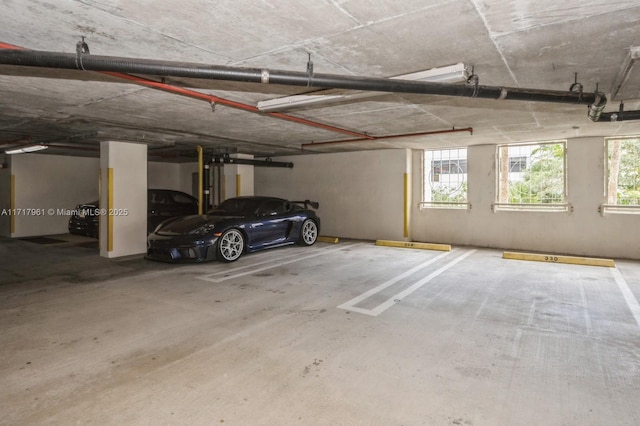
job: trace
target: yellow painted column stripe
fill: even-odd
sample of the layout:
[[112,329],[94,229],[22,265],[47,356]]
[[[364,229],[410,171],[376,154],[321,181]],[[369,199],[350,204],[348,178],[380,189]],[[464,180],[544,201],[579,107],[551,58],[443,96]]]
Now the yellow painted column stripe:
[[107,171],[107,251],[109,252],[113,251],[113,245],[114,217],[111,213],[113,212],[114,198],[114,194],[113,177],[114,172],[113,168],[108,168]]
[[584,257],[566,256],[549,254],[523,253],[519,252],[503,252],[503,258],[507,259],[536,261],[554,263],[560,263],[582,265],[592,266],[615,267],[615,263],[613,259],[592,258]]
[[451,245],[445,244],[428,243],[414,242],[392,241],[388,240],[377,240],[375,244],[379,246],[385,246],[405,248],[422,249],[444,251],[451,251]]
[[410,219],[409,215],[410,211],[409,198],[409,174],[405,172],[404,177],[404,238],[408,238],[410,233],[409,230],[409,219]]
[[236,196],[241,196],[241,176],[242,175],[238,174],[236,176]]
[[15,208],[15,175],[10,175],[10,212],[11,210],[10,219],[10,232],[11,234],[15,233],[15,214],[14,216]]

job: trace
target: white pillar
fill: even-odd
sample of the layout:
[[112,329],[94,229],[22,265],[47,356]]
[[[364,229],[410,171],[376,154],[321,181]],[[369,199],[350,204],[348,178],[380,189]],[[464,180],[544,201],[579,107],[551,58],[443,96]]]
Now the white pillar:
[[108,141],[101,143],[100,162],[100,255],[109,258],[146,253],[147,222],[147,145],[141,144]]
[[[223,169],[225,178],[225,189],[224,193],[226,198],[231,198],[237,196],[250,196],[254,195],[254,166],[250,165],[232,164],[225,164]],[[253,159],[253,155],[241,154],[231,154],[231,158],[246,159]]]

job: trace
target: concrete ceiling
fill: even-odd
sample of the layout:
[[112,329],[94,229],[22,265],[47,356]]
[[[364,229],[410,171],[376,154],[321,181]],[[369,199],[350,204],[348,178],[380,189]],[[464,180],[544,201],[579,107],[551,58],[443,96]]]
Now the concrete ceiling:
[[[293,0],[189,0],[4,0],[0,17],[0,42],[34,50],[75,53],[77,42],[84,36],[91,54],[304,72],[310,55],[315,72],[368,77],[388,77],[463,62],[473,67],[482,85],[566,91],[574,81],[574,72],[586,92],[604,91],[609,99],[606,111],[617,111],[622,99],[626,110],[640,109],[640,66],[630,60],[635,47],[640,45],[640,4],[635,0],[600,1],[596,0],[438,0],[323,0],[302,2]],[[404,147],[421,149],[557,139],[580,136],[640,134],[640,121],[591,123],[587,118],[587,106],[410,94],[389,94],[285,111],[288,115],[374,137],[473,127],[473,131],[333,144],[309,144],[350,139],[354,136],[217,104],[214,111],[208,102],[149,88],[95,72],[0,65],[0,150],[29,143],[50,143],[49,154],[98,155],[99,141],[118,140],[148,143],[151,160],[184,161],[194,158],[196,144],[211,153],[241,152],[266,157],[305,153]],[[168,77],[163,82],[256,107],[259,101],[308,92],[309,88]],[[612,93],[623,75],[627,77],[613,100]],[[160,77],[144,76],[159,82]]]

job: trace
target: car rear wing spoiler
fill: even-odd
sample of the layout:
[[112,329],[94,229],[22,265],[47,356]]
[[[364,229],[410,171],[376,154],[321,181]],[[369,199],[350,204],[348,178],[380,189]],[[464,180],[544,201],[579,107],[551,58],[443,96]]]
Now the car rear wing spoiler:
[[309,205],[310,206],[315,209],[318,209],[319,207],[319,203],[314,201],[306,200],[302,201],[291,201],[292,203],[304,205],[305,209],[308,209]]

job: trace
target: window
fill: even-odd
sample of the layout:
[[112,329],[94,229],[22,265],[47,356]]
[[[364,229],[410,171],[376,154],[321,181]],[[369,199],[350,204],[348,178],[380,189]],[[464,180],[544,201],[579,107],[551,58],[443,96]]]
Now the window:
[[270,200],[263,203],[260,207],[258,213],[261,216],[273,216],[285,213],[286,211],[286,207],[284,202],[280,200]]
[[504,145],[498,147],[498,181],[497,202],[494,206],[500,209],[524,209],[528,208],[552,210],[567,210],[566,197],[566,141],[557,141],[548,143]]
[[424,166],[423,201],[420,207],[458,207],[467,208],[467,148],[460,148],[458,149],[432,150],[426,150],[424,153]]
[[640,207],[640,136],[631,138],[610,138],[606,140],[607,157],[606,203],[604,205],[622,207]]
[[172,192],[171,195],[173,199],[174,202],[180,204],[193,204],[197,201],[187,195],[177,192]]
[[524,171],[527,167],[527,156],[519,156],[515,157],[510,157],[509,160],[509,169],[510,173],[517,173],[524,172]]

